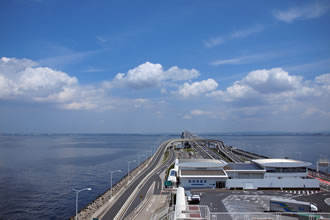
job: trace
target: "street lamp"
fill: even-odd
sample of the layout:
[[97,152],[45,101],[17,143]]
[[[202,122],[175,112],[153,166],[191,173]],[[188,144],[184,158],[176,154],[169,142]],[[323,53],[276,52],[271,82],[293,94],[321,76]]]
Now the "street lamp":
[[75,219],[78,220],[78,214],[77,216],[78,210],[78,196],[79,192],[87,190],[90,191],[93,189],[91,188],[85,188],[80,190],[74,189],[73,190],[76,194],[76,214]]
[[129,179],[129,163],[136,162],[136,160],[132,160],[134,161],[128,161],[128,181]]
[[111,179],[111,185],[110,196],[110,200],[112,197],[112,177],[113,173],[120,172],[122,171],[120,170],[116,170],[114,171],[110,171]]
[[145,155],[138,155],[138,166],[140,166],[140,161],[141,163],[140,158],[141,157],[143,157],[141,156],[145,157]]
[[151,152],[152,154],[152,151],[146,151],[146,160],[148,158],[147,155],[148,152]]

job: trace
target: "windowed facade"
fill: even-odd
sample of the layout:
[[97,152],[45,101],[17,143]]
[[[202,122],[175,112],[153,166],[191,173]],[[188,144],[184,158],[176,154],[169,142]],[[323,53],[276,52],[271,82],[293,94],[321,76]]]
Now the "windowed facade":
[[281,168],[267,167],[266,170],[267,173],[302,173],[306,172],[306,167],[287,167]]

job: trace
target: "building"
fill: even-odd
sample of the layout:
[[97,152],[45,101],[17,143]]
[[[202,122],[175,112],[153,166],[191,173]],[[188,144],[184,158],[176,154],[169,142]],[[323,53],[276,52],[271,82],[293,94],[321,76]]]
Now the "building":
[[178,161],[177,183],[184,188],[216,188],[239,189],[250,189],[289,188],[320,188],[319,180],[308,177],[308,172],[307,168],[312,163],[288,159],[261,159],[253,160],[248,163],[227,163],[220,160],[198,159],[184,159]]
[[180,186],[187,188],[223,188],[228,177],[226,172],[224,171],[223,167],[227,165],[227,163],[223,161],[219,160],[203,159],[181,159],[178,163],[179,170],[178,174],[178,178],[180,182]]

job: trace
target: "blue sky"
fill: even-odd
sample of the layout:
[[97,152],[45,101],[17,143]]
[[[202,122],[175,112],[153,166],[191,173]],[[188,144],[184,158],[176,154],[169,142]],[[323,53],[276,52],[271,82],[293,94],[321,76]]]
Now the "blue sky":
[[0,24],[2,29],[0,39],[0,132],[36,132],[133,133],[179,132],[186,129],[196,132],[273,131],[330,131],[330,1],[137,1],[63,1],[41,0],[5,0],[0,2]]

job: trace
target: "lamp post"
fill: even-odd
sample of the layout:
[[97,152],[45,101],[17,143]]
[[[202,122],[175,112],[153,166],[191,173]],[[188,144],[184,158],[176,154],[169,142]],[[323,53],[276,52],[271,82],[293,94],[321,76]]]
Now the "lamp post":
[[148,150],[150,151],[146,151],[146,160],[148,158],[147,155],[148,152],[152,153],[152,151]]
[[111,181],[111,186],[110,195],[110,199],[112,199],[112,184],[113,186],[112,181],[112,177],[113,173],[120,172],[122,171],[120,170],[116,170],[114,171],[110,171]]
[[140,158],[141,157],[145,157],[145,155],[138,155],[138,166],[140,166],[140,161],[141,163]]
[[129,163],[136,162],[136,160],[132,160],[134,161],[128,161],[128,181],[129,179]]
[[78,195],[81,191],[85,191],[86,190],[90,191],[93,189],[91,188],[85,188],[80,190],[74,189],[73,190],[76,194],[76,214],[75,219],[78,220],[78,215],[77,217],[78,209]]

